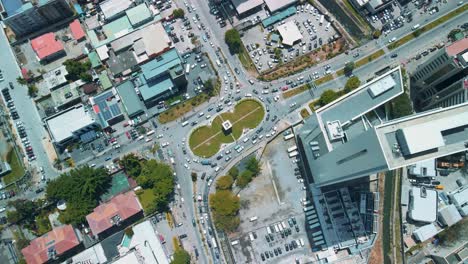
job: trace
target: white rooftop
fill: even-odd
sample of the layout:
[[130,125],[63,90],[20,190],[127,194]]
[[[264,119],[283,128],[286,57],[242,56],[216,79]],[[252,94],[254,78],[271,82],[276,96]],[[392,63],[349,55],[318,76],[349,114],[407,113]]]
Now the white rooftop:
[[268,8],[271,12],[275,12],[275,11],[280,9],[286,6],[288,6],[297,1],[298,0],[264,0]]
[[61,66],[48,72],[43,75],[43,78],[49,90],[61,85],[67,83],[66,75],[68,74],[67,69],[66,71],[66,66],[62,65]]
[[396,83],[393,77],[389,75],[380,80],[379,82],[375,82],[370,85],[369,86],[368,90],[370,94],[372,97],[376,97],[388,90],[392,88],[396,85]]
[[132,4],[132,0],[108,0],[103,2],[99,5],[104,15],[105,19],[109,19],[118,14],[124,11],[129,8]]
[[409,173],[414,176],[419,177],[435,177],[436,175],[436,170],[435,159],[430,159],[428,160],[420,161],[414,164],[409,166]]
[[409,213],[410,218],[416,221],[421,222],[431,223],[437,221],[437,192],[434,190],[425,189],[425,193],[423,188],[412,187],[410,191],[410,196],[411,194]]
[[447,206],[441,209],[440,209],[438,213],[440,222],[441,222],[447,225],[447,226],[451,226],[458,222],[462,219],[462,217],[457,209],[455,205],[451,204]]
[[101,243],[99,243],[94,246],[87,249],[70,258],[66,261],[62,262],[62,264],[74,264],[91,263],[105,263],[107,262],[107,258],[102,247]]
[[450,193],[449,196],[451,198],[451,202],[457,206],[464,207],[462,206],[467,206],[468,208],[468,186],[463,186],[458,189]]
[[103,61],[107,60],[109,57],[109,50],[107,46],[108,45],[103,45],[96,48],[96,51],[100,60]]
[[289,21],[284,24],[277,27],[277,29],[282,38],[282,43],[286,45],[291,46],[297,41],[302,39],[303,37],[298,28],[294,22],[295,21]]
[[437,229],[434,224],[429,224],[416,229],[413,233],[414,237],[421,242],[422,242],[433,237],[434,236],[438,233]]
[[238,13],[241,14],[246,12],[258,6],[263,4],[263,0],[231,0],[232,3],[235,7]]
[[95,123],[95,121],[90,114],[90,111],[86,112],[83,105],[78,105],[59,114],[46,121],[47,123],[52,137],[55,142],[61,142],[73,136],[75,132],[83,128],[91,125]]

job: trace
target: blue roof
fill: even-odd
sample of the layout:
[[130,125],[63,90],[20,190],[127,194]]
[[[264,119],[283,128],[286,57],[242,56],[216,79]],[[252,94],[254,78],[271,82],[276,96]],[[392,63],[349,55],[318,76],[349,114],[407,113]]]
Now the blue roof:
[[144,77],[147,81],[151,79],[156,78],[178,64],[181,64],[181,61],[175,48],[163,54],[159,57],[154,59],[147,63],[141,66],[142,72]]
[[2,0],[3,8],[4,6],[6,13],[7,11],[8,16],[11,16],[15,14],[20,12],[23,5],[22,1],[20,0]]
[[146,83],[143,85],[139,87],[140,92],[144,100],[149,100],[164,93],[168,91],[174,87],[174,85],[169,75],[164,76],[166,77],[159,78],[151,83],[150,84]]
[[94,98],[95,105],[93,106],[94,110],[97,114],[99,121],[103,127],[107,127],[110,120],[123,114],[122,113],[119,106],[117,101],[114,97],[113,90],[108,91],[104,92]]
[[296,7],[293,6],[288,8],[269,17],[268,17],[262,21],[263,27],[266,28],[284,19],[285,18],[290,16],[296,13]]
[[80,5],[76,3],[74,3],[74,7],[76,11],[78,14],[79,15],[81,16],[83,13],[83,11]]
[[138,96],[131,81],[127,81],[118,85],[116,88],[121,98],[123,105],[127,111],[127,115],[131,118],[135,115],[136,115],[143,112],[143,109]]

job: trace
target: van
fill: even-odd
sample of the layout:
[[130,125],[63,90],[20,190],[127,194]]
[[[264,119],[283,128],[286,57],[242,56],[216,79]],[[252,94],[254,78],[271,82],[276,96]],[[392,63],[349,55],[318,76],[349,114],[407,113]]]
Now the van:
[[420,26],[420,24],[417,24],[413,26],[412,29],[413,30],[415,30],[419,28]]
[[182,127],[184,127],[188,125],[189,123],[190,122],[186,121],[182,123]]
[[239,240],[235,240],[231,242],[231,246],[232,244],[233,246],[239,244]]
[[146,133],[146,136],[149,136],[155,133],[155,131],[154,130],[150,130],[150,131]]
[[251,221],[249,222],[253,222],[257,220],[258,218],[259,217],[255,216],[253,218],[252,216],[249,220]]
[[144,137],[143,135],[140,136],[136,139],[139,141],[145,138]]
[[221,67],[221,64],[219,60],[216,60],[216,63],[218,67]]
[[301,237],[299,240],[301,248],[302,247],[304,247],[305,243],[304,245],[304,241]]

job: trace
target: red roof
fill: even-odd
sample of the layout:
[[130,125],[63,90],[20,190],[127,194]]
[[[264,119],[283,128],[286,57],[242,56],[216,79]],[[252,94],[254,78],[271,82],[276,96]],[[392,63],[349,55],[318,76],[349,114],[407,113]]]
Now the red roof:
[[468,38],[464,38],[446,47],[447,54],[450,56],[455,56],[468,49]]
[[75,40],[79,40],[85,37],[85,34],[82,28],[78,19],[76,19],[71,23],[69,24],[72,35]]
[[21,251],[24,256],[27,263],[30,264],[39,264],[46,263],[49,259],[49,249],[54,249],[56,256],[58,256],[71,249],[79,245],[81,243],[78,239],[72,226],[70,225],[67,225],[56,228],[51,231],[38,238],[37,238],[30,242],[30,245],[23,249]]
[[105,203],[100,205],[93,210],[93,213],[87,215],[86,218],[91,229],[93,234],[97,235],[102,232],[110,228],[114,225],[112,218],[116,216],[120,217],[120,221],[123,221],[138,213],[142,211],[142,207],[138,199],[133,191],[131,191],[126,193],[120,194],[114,197],[109,201]]
[[61,42],[55,39],[55,34],[53,33],[47,33],[45,34],[40,36],[32,40],[31,41],[31,45],[33,49],[41,60],[47,57],[56,53],[64,50],[64,48]]

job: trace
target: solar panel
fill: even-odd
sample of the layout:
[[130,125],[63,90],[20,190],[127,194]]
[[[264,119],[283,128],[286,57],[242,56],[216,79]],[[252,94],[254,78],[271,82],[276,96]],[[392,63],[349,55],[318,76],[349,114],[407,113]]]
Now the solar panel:
[[120,115],[121,113],[121,111],[117,103],[116,104],[110,105],[110,108],[109,106],[111,113],[112,111],[112,114],[114,117]]
[[111,119],[112,117],[112,113],[111,115],[110,111],[106,110],[104,111],[102,111],[102,115],[103,117],[106,121]]

